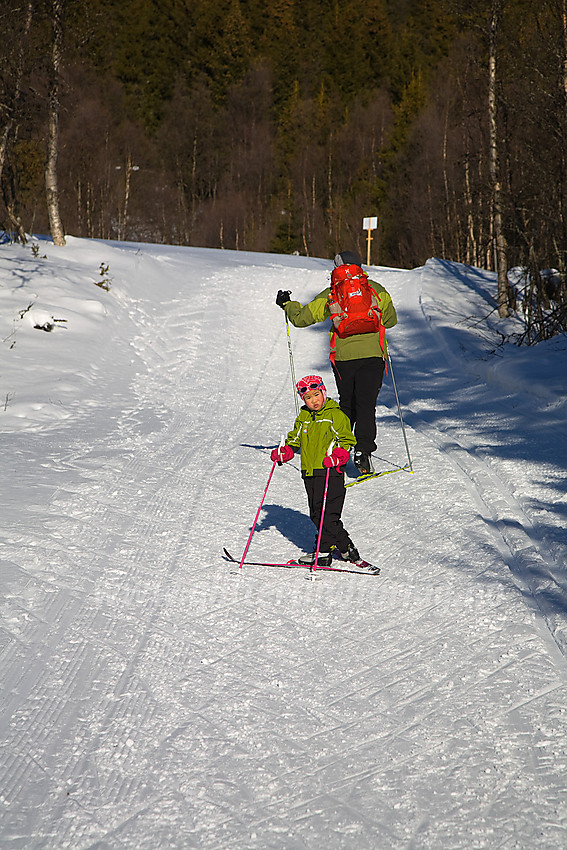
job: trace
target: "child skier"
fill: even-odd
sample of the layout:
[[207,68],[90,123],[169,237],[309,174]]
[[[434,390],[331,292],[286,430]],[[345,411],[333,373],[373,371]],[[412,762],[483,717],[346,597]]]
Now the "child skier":
[[[272,462],[284,463],[294,458],[294,449],[300,449],[302,475],[306,489],[311,519],[319,532],[324,495],[327,468],[329,468],[329,478],[318,562],[322,566],[330,566],[332,559],[332,546],[336,547],[344,560],[358,563],[361,557],[340,520],[346,493],[343,468],[350,456],[349,451],[356,443],[348,418],[334,399],[327,399],[325,386],[321,377],[317,375],[308,375],[296,383],[297,390],[304,403],[292,429],[288,434],[285,443],[271,452]],[[298,559],[300,564],[313,565],[315,561],[316,551]]]

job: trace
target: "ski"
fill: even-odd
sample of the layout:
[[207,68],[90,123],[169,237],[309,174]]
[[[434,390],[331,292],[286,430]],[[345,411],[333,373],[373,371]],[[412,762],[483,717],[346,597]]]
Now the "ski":
[[401,468],[397,468],[388,470],[382,470],[377,472],[369,473],[362,474],[353,480],[345,484],[345,487],[350,487],[354,485],[362,483],[371,479],[382,477],[386,475],[398,472],[404,471],[409,472],[410,470],[406,467]]
[[[243,564],[249,566],[261,566],[292,569],[297,568],[301,568],[311,570],[314,572],[320,571],[326,571],[346,573],[374,576],[379,575],[381,569],[362,560],[356,564],[353,564],[353,568],[358,565],[359,569],[355,569],[346,567],[322,566],[318,565],[315,570],[309,565],[301,564],[294,560],[284,563],[244,561]],[[235,558],[223,546],[223,551],[225,556],[231,563],[240,564],[240,560]]]

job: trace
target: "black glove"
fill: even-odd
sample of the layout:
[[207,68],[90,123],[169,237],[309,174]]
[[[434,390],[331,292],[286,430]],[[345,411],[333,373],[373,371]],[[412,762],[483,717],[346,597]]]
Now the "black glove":
[[283,309],[284,309],[286,303],[288,303],[291,299],[291,291],[284,291],[280,290],[277,294],[276,300],[276,304]]

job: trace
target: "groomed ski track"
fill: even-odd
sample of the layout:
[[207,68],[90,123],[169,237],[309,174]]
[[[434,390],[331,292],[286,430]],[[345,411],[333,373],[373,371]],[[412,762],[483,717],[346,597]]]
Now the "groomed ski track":
[[[304,302],[326,284],[324,260],[126,245],[107,249],[122,319],[112,330],[85,390],[86,411],[62,425],[28,433],[2,433],[5,455],[13,459],[3,487],[28,489],[29,513],[8,515],[2,535],[6,595],[2,634],[3,730],[0,839],[2,850],[133,850],[165,848],[315,850],[559,849],[566,846],[567,710],[563,510],[542,509],[563,474],[567,452],[564,431],[524,456],[542,427],[552,433],[553,412],[543,418],[529,398],[503,392],[474,354],[465,373],[455,339],[447,346],[433,293],[441,265],[379,273],[398,308],[399,326],[388,335],[416,474],[391,475],[349,490],[343,519],[362,556],[383,569],[375,582],[330,576],[311,583],[298,571],[227,571],[221,546],[241,554],[270,469],[269,450],[294,421],[285,324],[273,298],[280,287]],[[297,464],[277,468],[248,557],[289,560],[313,541]],[[291,330],[297,373],[322,372],[334,396],[325,329]],[[379,460],[403,466],[405,451],[390,382],[386,381],[378,407]],[[506,440],[514,416],[526,422],[524,446]]]

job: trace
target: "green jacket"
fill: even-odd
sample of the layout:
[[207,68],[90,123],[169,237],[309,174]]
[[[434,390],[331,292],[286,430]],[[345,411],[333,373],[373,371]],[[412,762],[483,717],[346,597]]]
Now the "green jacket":
[[314,469],[323,469],[323,460],[331,444],[335,447],[339,446],[348,450],[356,444],[356,440],[352,432],[349,419],[334,399],[328,399],[322,409],[318,411],[311,411],[304,405],[295,421],[294,426],[287,436],[286,443],[295,449],[301,449],[301,472],[308,476],[313,475]]
[[[336,337],[336,352],[335,357],[336,361],[354,360],[369,357],[380,357],[387,360],[387,344],[384,340],[384,351],[380,346],[379,333],[366,333],[343,338]],[[330,315],[327,299],[331,288],[327,287],[310,302],[303,307],[299,301],[290,301],[286,303],[284,308],[287,316],[295,327],[307,327],[313,324],[325,321]],[[384,287],[369,279],[379,298],[382,314],[382,322],[385,328],[391,328],[397,324],[397,315],[391,297]],[[331,340],[333,331],[328,334]]]

